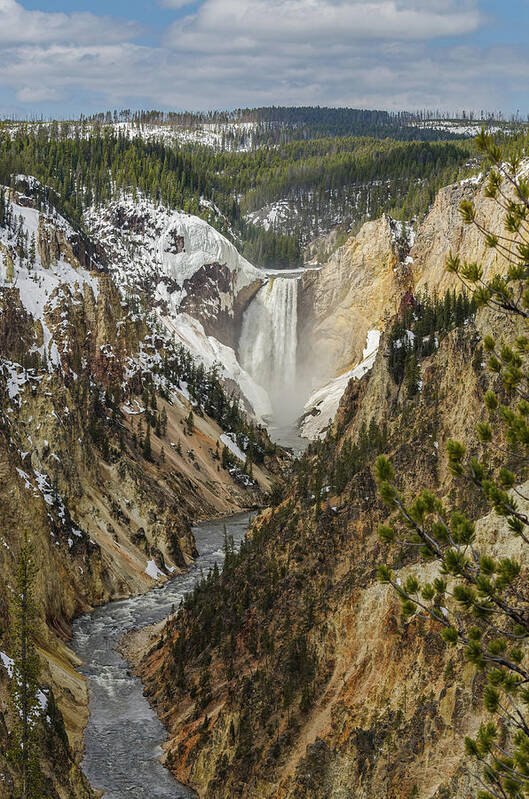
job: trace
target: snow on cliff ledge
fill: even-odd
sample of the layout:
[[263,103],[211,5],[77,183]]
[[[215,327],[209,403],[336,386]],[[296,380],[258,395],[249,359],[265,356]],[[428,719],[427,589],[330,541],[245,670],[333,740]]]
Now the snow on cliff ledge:
[[[5,224],[0,227],[0,289],[7,288],[18,289],[21,303],[29,314],[42,325],[43,344],[39,351],[52,365],[58,365],[60,361],[56,345],[46,322],[46,312],[53,309],[58,300],[56,289],[72,294],[88,283],[97,299],[99,289],[98,278],[79,265],[68,261],[61,255],[50,263],[43,264],[39,247],[43,235],[48,231],[53,239],[57,230],[61,231],[68,241],[77,235],[66,219],[51,207],[47,214],[25,204],[19,204],[6,187],[0,185],[0,191],[10,198],[11,226]],[[18,180],[24,180],[30,186],[38,182],[32,177],[18,176]],[[24,243],[22,256],[19,250],[19,239]]]
[[[179,211],[171,210],[148,199],[124,196],[100,208],[93,207],[86,212],[85,219],[91,233],[105,249],[111,273],[123,293],[144,297],[149,305],[156,307],[160,320],[168,330],[207,366],[218,364],[225,379],[235,382],[251,405],[257,417],[261,418],[271,412],[270,403],[266,394],[239,364],[234,349],[205,332],[201,319],[208,318],[214,330],[218,313],[232,317],[238,293],[247,286],[266,279],[266,274],[242,257],[231,242],[202,218]],[[196,307],[188,313],[185,302],[188,296],[199,305],[201,318],[196,318]],[[196,273],[207,267],[201,276]]]
[[164,207],[144,198],[135,200],[130,196],[125,196],[102,207],[91,207],[85,214],[85,220],[93,236],[99,240],[109,255],[110,269],[123,288],[136,291],[140,288],[151,292],[152,296],[168,300],[172,311],[176,312],[185,295],[184,282],[190,279],[204,266],[215,263],[227,266],[233,276],[233,290],[235,294],[245,286],[263,277],[261,271],[240,255],[232,243],[202,218]]
[[175,340],[181,343],[208,368],[215,365],[220,366],[220,371],[223,378],[232,381],[238,385],[242,393],[252,407],[256,417],[261,421],[272,415],[272,407],[268,394],[241,366],[233,349],[223,344],[212,336],[207,336],[201,323],[187,314],[183,313],[161,318],[166,327],[174,336]]
[[305,410],[308,415],[304,417],[300,427],[301,435],[312,440],[323,435],[334,418],[338,409],[339,404],[348,384],[351,379],[360,379],[373,367],[378,350],[381,333],[374,329],[368,331],[366,343],[360,363],[350,370],[334,379],[312,394],[305,406]]

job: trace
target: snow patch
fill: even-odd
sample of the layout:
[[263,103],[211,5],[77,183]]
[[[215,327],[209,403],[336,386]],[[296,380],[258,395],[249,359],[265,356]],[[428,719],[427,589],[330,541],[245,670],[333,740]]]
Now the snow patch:
[[14,677],[13,676],[14,664],[14,660],[5,653],[0,650],[0,659],[10,678]]
[[251,405],[256,416],[260,419],[266,418],[272,414],[272,406],[267,392],[259,385],[255,381],[246,370],[242,368],[233,349],[223,344],[212,336],[207,336],[201,323],[187,314],[178,314],[174,316],[163,316],[162,320],[168,331],[208,368],[218,365],[220,374],[224,379],[233,380]]
[[243,462],[247,459],[245,454],[233,439],[233,434],[223,433],[220,437],[220,441],[226,446],[233,455]]
[[336,414],[341,399],[351,379],[360,379],[373,367],[379,346],[381,333],[376,328],[367,332],[366,344],[363,350],[362,359],[355,367],[332,380],[312,394],[305,406],[306,415],[301,424],[301,434],[309,439],[317,438],[323,435]]
[[150,577],[155,580],[162,578],[166,575],[158,568],[154,560],[149,560],[146,568],[145,569],[145,573]]
[[129,194],[101,208],[90,207],[85,214],[85,219],[92,233],[103,245],[110,255],[110,269],[122,291],[144,291],[147,277],[154,298],[166,302],[173,313],[177,313],[186,295],[183,283],[192,277],[204,266],[215,264],[225,265],[233,275],[233,292],[237,292],[254,281],[262,278],[262,272],[241,256],[233,244],[205,220],[197,216],[155,205],[151,200],[144,198],[135,201]]
[[[52,235],[54,230],[61,230],[68,239],[76,235],[74,230],[64,218],[53,210],[48,214],[42,214],[37,209],[20,205],[11,199],[10,206],[15,227],[0,227],[0,266],[0,288],[18,288],[21,303],[27,312],[42,324],[44,344],[40,351],[47,356],[51,363],[57,367],[60,363],[60,355],[56,344],[46,323],[46,313],[56,308],[62,292],[68,292],[71,297],[76,290],[87,284],[92,288],[96,299],[98,295],[98,278],[80,266],[73,266],[62,258],[44,267],[39,252],[39,247],[35,246],[34,263],[30,263],[29,258],[21,259],[17,253],[17,241],[20,234],[27,242],[29,251],[32,239],[38,246],[39,239],[39,228],[48,228]],[[30,180],[25,176],[18,176],[26,181]],[[5,191],[5,187],[0,187],[0,191]]]

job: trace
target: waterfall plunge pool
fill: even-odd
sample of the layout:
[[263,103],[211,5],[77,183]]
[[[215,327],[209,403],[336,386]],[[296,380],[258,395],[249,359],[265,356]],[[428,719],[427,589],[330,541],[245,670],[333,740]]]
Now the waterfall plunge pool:
[[140,596],[109,603],[74,621],[72,647],[83,663],[80,672],[87,678],[90,716],[84,735],[85,749],[83,769],[92,786],[104,792],[104,799],[188,799],[197,796],[193,791],[175,781],[167,769],[160,763],[161,745],[166,739],[166,731],[144,696],[141,680],[130,673],[127,662],[116,650],[117,643],[125,633],[163,620],[209,569],[216,563],[221,566],[224,558],[223,547],[225,527],[237,546],[243,539],[252,517],[249,513],[203,522],[193,528],[199,556],[189,569],[162,586]]

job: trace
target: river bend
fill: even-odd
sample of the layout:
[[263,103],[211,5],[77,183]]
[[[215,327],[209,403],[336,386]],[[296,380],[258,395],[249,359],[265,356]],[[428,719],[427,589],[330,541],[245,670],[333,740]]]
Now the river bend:
[[238,546],[244,535],[252,515],[246,513],[202,523],[193,528],[199,556],[190,569],[159,588],[137,597],[109,603],[75,621],[72,647],[84,663],[80,670],[88,681],[90,718],[85,731],[85,753],[83,770],[94,788],[103,790],[105,799],[185,799],[196,796],[191,790],[177,783],[158,760],[162,752],[161,745],[166,739],[166,731],[143,695],[141,680],[129,673],[126,661],[115,649],[124,632],[160,621],[171,613],[173,605],[177,607],[183,597],[214,564],[223,565],[224,525]]

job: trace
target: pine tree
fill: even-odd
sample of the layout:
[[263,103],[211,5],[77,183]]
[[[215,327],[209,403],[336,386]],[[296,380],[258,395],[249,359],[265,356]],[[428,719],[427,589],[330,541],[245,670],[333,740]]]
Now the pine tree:
[[253,467],[251,458],[248,454],[245,460],[244,467],[244,471],[252,480],[253,478]]
[[223,469],[228,469],[232,462],[232,457],[230,452],[226,446],[223,446],[221,458],[221,464]]
[[9,754],[20,773],[17,799],[41,799],[37,724],[40,713],[38,697],[39,660],[34,643],[36,624],[38,615],[34,595],[34,589],[37,570],[35,563],[33,546],[25,532],[18,558],[15,591],[12,603],[13,620],[12,625],[14,662],[11,683],[11,698],[13,722],[12,741]]
[[165,437],[167,430],[167,413],[165,407],[162,408],[162,409],[160,421],[160,425],[161,435]]
[[30,268],[34,266],[36,261],[36,248],[35,233],[33,233],[31,239],[29,250],[28,259]]
[[410,397],[416,395],[419,389],[420,383],[420,367],[417,355],[414,353],[408,357],[406,364],[405,383],[407,394]]
[[[465,738],[466,757],[475,760],[481,769],[479,799],[522,799],[529,795],[529,604],[526,565],[529,542],[529,517],[519,505],[517,496],[527,499],[518,487],[526,477],[526,465],[529,459],[529,324],[529,183],[519,177],[520,162],[516,155],[507,161],[491,136],[483,132],[476,141],[492,165],[484,192],[505,211],[505,236],[485,229],[471,201],[464,201],[460,208],[464,223],[475,226],[486,238],[487,247],[507,256],[506,274],[486,280],[479,264],[463,262],[457,255],[451,255],[446,264],[473,292],[473,300],[478,307],[490,306],[513,317],[525,330],[512,341],[499,345],[491,335],[484,338],[484,348],[489,354],[488,368],[503,381],[501,394],[489,390],[484,397],[486,421],[478,423],[477,432],[485,454],[469,456],[461,442],[449,441],[447,447],[451,474],[475,487],[500,519],[506,544],[509,536],[521,540],[522,560],[510,556],[507,550],[495,557],[484,543],[477,544],[474,523],[460,507],[451,507],[426,489],[410,501],[399,491],[391,462],[382,455],[375,463],[380,495],[393,514],[378,532],[385,543],[398,542],[403,549],[419,547],[420,555],[438,567],[435,578],[425,583],[412,573],[401,583],[387,565],[379,568],[379,580],[392,586],[401,599],[403,619],[408,620],[419,612],[437,625],[446,644],[464,650],[462,657],[488,676],[483,698],[485,709],[497,719],[483,723],[476,737]],[[449,295],[442,304],[445,325],[457,302]],[[506,199],[505,185],[509,186],[513,198]]]
[[200,673],[198,686],[197,699],[199,709],[202,710],[212,701],[211,684],[211,677],[209,665],[204,665]]

